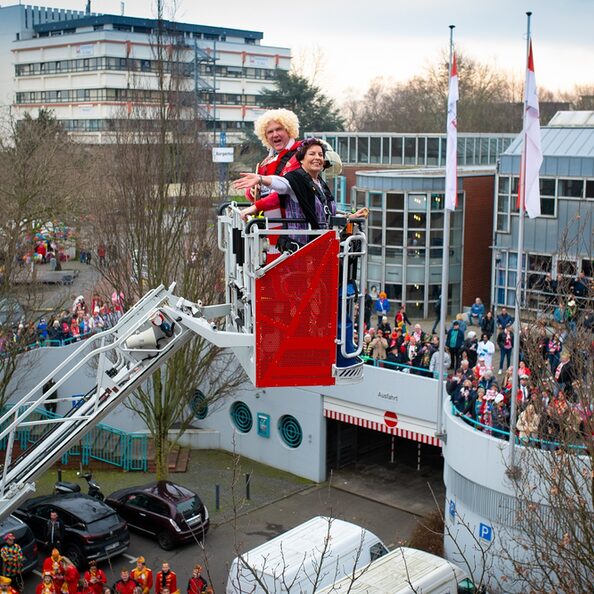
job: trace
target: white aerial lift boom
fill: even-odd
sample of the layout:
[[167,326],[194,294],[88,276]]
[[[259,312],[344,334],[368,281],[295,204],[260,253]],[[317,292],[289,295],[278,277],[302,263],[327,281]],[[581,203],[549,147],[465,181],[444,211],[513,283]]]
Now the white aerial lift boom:
[[[0,469],[0,518],[7,515],[35,491],[35,479],[48,469],[102,419],[145,381],[179,349],[198,334],[219,348],[231,348],[254,385],[307,385],[358,381],[362,378],[363,364],[358,358],[362,348],[353,344],[351,319],[358,304],[359,314],[356,329],[362,337],[363,295],[352,292],[353,276],[359,270],[360,282],[364,282],[366,242],[363,220],[349,221],[339,217],[334,219],[330,230],[301,232],[310,235],[309,243],[294,253],[287,253],[267,264],[262,252],[268,237],[284,231],[268,229],[266,218],[244,225],[237,206],[232,202],[219,211],[219,248],[224,251],[227,298],[226,304],[208,306],[190,302],[174,293],[176,284],[151,290],[128,311],[113,328],[88,338],[30,392],[13,404],[0,418],[0,439],[7,439],[4,463]],[[40,420],[34,414],[69,378],[90,365],[96,369],[96,384],[66,416]],[[285,338],[291,334],[295,317],[299,334],[290,343],[308,353],[320,351],[320,361],[314,357],[295,372],[294,351],[285,353],[290,365],[270,351],[270,341],[280,329]],[[12,455],[19,431],[33,426],[46,425],[40,438],[17,456]],[[57,378],[54,386],[44,394],[41,388],[52,378]],[[258,319],[266,320],[265,328],[258,328]],[[295,293],[294,280],[303,298]],[[286,293],[270,295],[270,290]],[[225,318],[224,326],[216,321]],[[268,370],[260,373],[259,366]]]

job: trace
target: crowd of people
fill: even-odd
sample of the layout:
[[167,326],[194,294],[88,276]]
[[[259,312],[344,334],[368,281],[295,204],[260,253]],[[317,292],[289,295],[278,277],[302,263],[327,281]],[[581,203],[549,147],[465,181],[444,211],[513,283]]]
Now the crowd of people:
[[[119,578],[110,588],[107,584],[107,576],[94,560],[90,560],[87,571],[81,572],[71,560],[61,554],[55,545],[60,543],[63,532],[63,524],[54,510],[48,521],[45,544],[51,552],[43,562],[40,581],[36,587],[35,594],[148,594],[152,592],[156,594],[181,594],[176,573],[172,570],[168,562],[163,562],[160,570],[153,577],[153,571],[148,567],[143,556],[137,557],[135,569],[130,570],[127,566],[121,569]],[[13,533],[8,533],[5,537],[5,543],[0,550],[0,559],[2,563],[2,574],[0,578],[0,592],[15,594],[23,592],[22,572],[24,559],[21,547],[17,544]],[[185,590],[185,594],[213,594],[203,574],[201,565],[195,564]]]
[[17,325],[0,327],[0,354],[8,350],[11,346],[15,346],[20,350],[46,346],[62,346],[82,340],[91,335],[113,327],[119,321],[124,311],[124,294],[115,290],[109,299],[104,299],[95,293],[92,297],[89,306],[83,294],[76,297],[71,308],[47,317],[43,317],[37,322],[21,320]]
[[[589,339],[590,351],[584,353],[575,348],[575,334],[578,326],[588,336],[594,337],[594,313],[588,308],[590,293],[582,294],[581,307],[575,307],[575,297],[570,294],[565,301],[555,297],[549,309],[549,319],[542,317],[532,326],[523,327],[520,345],[520,359],[517,371],[512,367],[512,354],[516,338],[513,331],[514,319],[505,306],[497,314],[487,309],[478,297],[466,314],[458,314],[446,329],[442,376],[447,377],[446,388],[456,413],[485,433],[504,439],[509,436],[513,375],[517,373],[517,436],[524,443],[538,443],[544,448],[554,449],[559,440],[581,442],[588,432],[587,427],[594,413],[593,404],[578,397],[576,388],[588,372],[594,352],[594,340]],[[363,354],[368,363],[409,373],[435,378],[439,376],[440,344],[438,335],[426,332],[419,323],[412,324],[407,315],[405,305],[401,305],[391,325],[390,304],[385,293],[381,292],[375,301],[369,294],[365,294],[365,334],[363,338]],[[371,326],[372,313],[377,315],[378,324]],[[563,316],[556,315],[564,302]]]

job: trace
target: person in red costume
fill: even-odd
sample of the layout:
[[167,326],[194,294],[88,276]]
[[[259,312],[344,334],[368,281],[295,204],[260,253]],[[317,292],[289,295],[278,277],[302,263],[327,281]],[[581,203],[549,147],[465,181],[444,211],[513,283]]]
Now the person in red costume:
[[53,580],[51,573],[47,572],[43,574],[41,583],[37,585],[36,590],[36,594],[56,594],[56,591],[54,587]]
[[137,559],[137,567],[131,571],[131,577],[141,586],[143,594],[149,594],[153,584],[153,577],[152,570],[147,567],[143,556],[139,556]]
[[155,594],[163,594],[163,590],[168,590],[172,594],[179,594],[177,586],[177,575],[170,568],[169,563],[165,562],[162,565],[162,570],[157,573],[155,581]]
[[[296,115],[292,111],[285,109],[273,109],[267,111],[254,122],[254,130],[263,145],[269,152],[265,159],[256,166],[256,173],[261,176],[270,175],[282,175],[299,167],[295,154],[301,143],[297,138],[299,134],[299,121]],[[280,205],[280,200],[277,194],[261,184],[246,190],[246,196],[254,205],[254,212],[267,211],[267,218],[284,218],[284,213]],[[279,236],[269,236],[271,246],[268,250],[267,261],[272,261],[279,255],[275,246]],[[270,223],[269,228],[283,228],[281,223]],[[242,218],[247,219],[247,214],[242,214]]]
[[64,585],[61,592],[66,592],[69,594],[77,594],[80,575],[78,570],[74,564],[66,557],[62,557],[62,561],[64,568]]
[[48,572],[52,575],[54,586],[57,593],[61,593],[64,582],[64,576],[65,568],[63,558],[60,554],[58,549],[53,548],[50,556],[44,560],[42,571],[44,574]]
[[137,588],[139,584],[134,580],[130,576],[130,571],[126,568],[122,568],[120,575],[120,579],[114,584],[112,589],[115,594],[134,594],[135,588]]
[[207,581],[202,577],[202,567],[198,564],[193,568],[192,576],[189,580],[187,590],[187,594],[203,594],[209,590]]
[[11,585],[12,579],[5,576],[0,576],[0,594],[19,594],[17,590]]
[[103,570],[98,568],[95,561],[89,561],[89,570],[85,573],[84,578],[88,585],[89,591],[93,594],[103,594],[103,590],[107,580],[106,575]]

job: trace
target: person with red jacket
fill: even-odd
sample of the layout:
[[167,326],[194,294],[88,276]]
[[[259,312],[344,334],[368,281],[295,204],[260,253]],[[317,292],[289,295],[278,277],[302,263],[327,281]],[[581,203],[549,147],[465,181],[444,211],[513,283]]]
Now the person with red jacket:
[[63,556],[64,574],[64,585],[62,588],[62,592],[66,591],[70,594],[77,594],[78,590],[78,585],[80,577],[79,571],[73,563],[67,558]]
[[[299,163],[296,159],[295,154],[302,142],[296,139],[299,134],[299,121],[296,115],[292,111],[284,109],[273,109],[267,111],[254,122],[254,130],[265,148],[269,150],[267,157],[256,166],[256,173],[260,176],[281,175],[299,168]],[[246,219],[249,214],[254,214],[261,211],[267,211],[267,218],[284,218],[284,213],[281,208],[280,199],[277,193],[272,191],[261,183],[256,186],[246,190],[246,197],[255,204],[242,212],[242,218]],[[269,236],[271,246],[268,250],[267,262],[273,261],[278,255],[278,250],[274,247],[278,240],[278,236]],[[270,223],[269,228],[283,228],[281,223]]]
[[177,581],[177,575],[170,568],[169,563],[165,562],[162,565],[162,570],[157,573],[155,581],[155,594],[162,594],[163,590],[169,590],[171,594],[178,594]]
[[56,592],[62,592],[62,587],[64,583],[64,577],[65,567],[63,558],[60,554],[58,549],[53,548],[50,556],[44,560],[42,571],[44,574],[48,572],[52,575],[54,586]]
[[107,580],[106,575],[103,570],[98,568],[95,561],[89,561],[89,570],[84,574],[84,578],[88,585],[89,589],[92,594],[102,594],[105,585]]
[[132,570],[131,575],[132,579],[134,580],[141,586],[143,594],[148,594],[152,588],[153,582],[153,577],[152,570],[147,567],[143,556],[139,556],[137,559],[137,564],[136,568]]
[[47,572],[43,574],[41,583],[37,585],[36,590],[36,594],[57,594],[53,583],[53,579],[51,573]]
[[192,576],[189,580],[187,590],[187,594],[203,594],[207,591],[208,585],[207,581],[201,576],[202,570],[202,566],[198,564],[193,568]]
[[134,589],[140,585],[134,580],[130,576],[130,571],[126,568],[122,568],[120,575],[120,580],[114,583],[112,589],[115,594],[134,594]]

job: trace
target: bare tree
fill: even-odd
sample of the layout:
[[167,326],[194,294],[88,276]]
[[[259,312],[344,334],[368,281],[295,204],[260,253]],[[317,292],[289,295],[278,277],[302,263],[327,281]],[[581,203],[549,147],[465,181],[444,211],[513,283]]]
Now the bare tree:
[[36,269],[33,257],[34,237],[48,223],[58,221],[74,222],[79,209],[80,195],[85,189],[79,174],[86,156],[84,152],[75,147],[61,127],[49,112],[41,110],[36,119],[27,113],[20,121],[11,116],[3,123],[0,132],[0,209],[2,213],[0,224],[0,350],[0,407],[4,405],[17,388],[18,383],[12,382],[18,365],[18,355],[36,340],[32,317],[44,296],[34,289],[24,290],[21,285],[35,281]]
[[[106,250],[106,261],[98,263],[107,299],[111,291],[129,307],[151,287],[177,282],[176,292],[187,299],[210,304],[219,302],[223,287],[222,258],[217,246],[214,202],[216,177],[202,124],[197,115],[191,79],[188,74],[187,63],[193,52],[172,30],[167,30],[162,19],[163,5],[159,1],[157,31],[152,42],[152,49],[157,70],[148,88],[138,79],[135,91],[143,91],[146,103],[130,105],[119,129],[113,132],[114,145],[105,155],[99,168],[98,198],[104,203],[103,213],[95,228],[96,245]],[[157,479],[165,479],[168,474],[168,454],[173,444],[190,425],[195,411],[189,406],[199,386],[206,397],[201,406],[205,408],[236,390],[245,380],[229,353],[213,347],[203,339],[196,338],[183,351],[176,354],[127,404],[147,426],[155,442]],[[173,443],[168,439],[173,427],[177,433]]]

